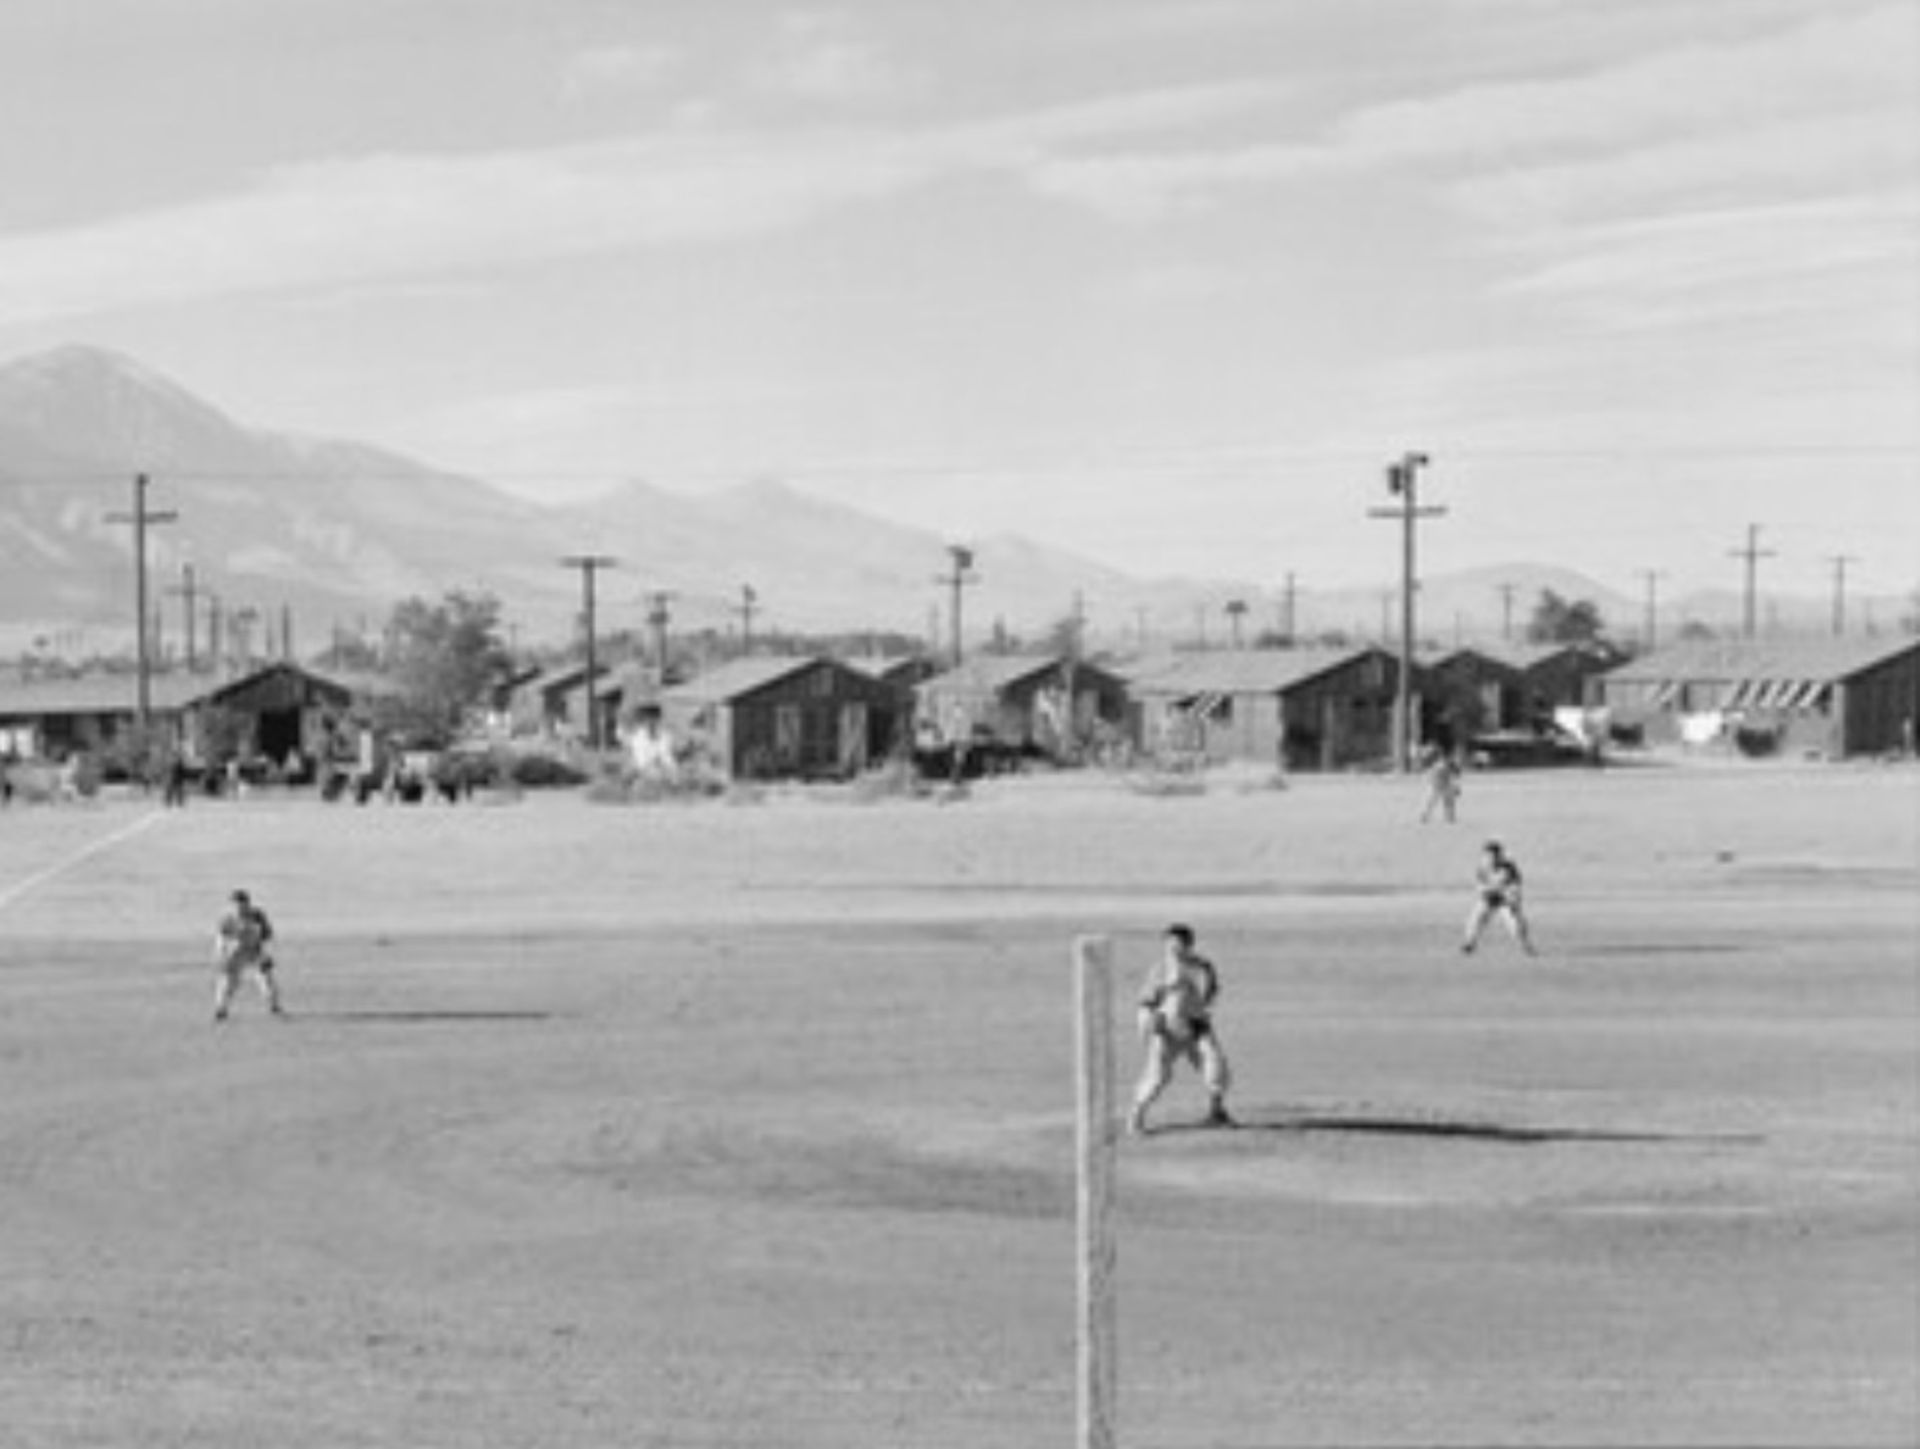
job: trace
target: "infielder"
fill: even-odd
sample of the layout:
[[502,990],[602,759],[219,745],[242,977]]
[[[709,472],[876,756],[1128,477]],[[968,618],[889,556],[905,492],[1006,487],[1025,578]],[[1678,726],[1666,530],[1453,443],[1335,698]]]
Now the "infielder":
[[1505,853],[1499,841],[1488,841],[1475,876],[1477,895],[1460,950],[1467,955],[1473,952],[1487,923],[1497,914],[1528,955],[1536,955],[1522,906],[1522,875],[1517,863]]
[[265,912],[252,902],[247,890],[236,890],[231,895],[232,908],[217,925],[214,946],[216,977],[214,1021],[225,1021],[243,974],[251,969],[259,982],[270,1012],[276,1016],[284,1014],[274,976],[274,962],[271,950],[273,927]]
[[1129,1131],[1139,1136],[1147,1133],[1147,1111],[1169,1084],[1175,1064],[1184,1058],[1200,1072],[1211,1103],[1205,1125],[1226,1127],[1234,1125],[1225,1103],[1231,1080],[1229,1064],[1211,1020],[1211,1009],[1219,993],[1219,977],[1212,963],[1194,950],[1195,934],[1189,926],[1174,924],[1165,930],[1163,955],[1149,972],[1138,1001],[1138,1021],[1146,1055],[1128,1121]]

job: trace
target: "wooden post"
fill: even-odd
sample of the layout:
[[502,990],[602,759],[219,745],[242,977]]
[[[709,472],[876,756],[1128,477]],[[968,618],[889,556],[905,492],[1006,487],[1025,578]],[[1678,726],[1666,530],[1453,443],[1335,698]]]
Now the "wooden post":
[[1117,1251],[1114,1215],[1114,1186],[1117,1149],[1114,1072],[1112,945],[1110,938],[1082,936],[1074,941],[1076,1016],[1077,1111],[1078,1429],[1077,1449],[1114,1449],[1116,1441],[1117,1357],[1115,1279]]

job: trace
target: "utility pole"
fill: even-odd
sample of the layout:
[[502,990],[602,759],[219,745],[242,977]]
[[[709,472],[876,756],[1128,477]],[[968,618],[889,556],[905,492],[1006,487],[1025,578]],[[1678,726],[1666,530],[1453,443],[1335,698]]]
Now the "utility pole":
[[1743,623],[1743,637],[1753,639],[1756,632],[1756,576],[1758,559],[1776,557],[1774,551],[1758,549],[1757,542],[1760,530],[1760,524],[1749,524],[1747,534],[1747,545],[1743,548],[1728,551],[1730,557],[1743,559],[1745,563],[1745,577]]
[[585,644],[585,694],[589,744],[596,752],[601,746],[599,707],[595,693],[597,674],[596,643],[596,608],[595,579],[598,571],[614,566],[617,560],[605,555],[584,554],[567,556],[561,560],[562,566],[579,569],[582,576]]
[[216,677],[222,672],[224,660],[224,614],[220,597],[217,592],[209,589],[206,593],[208,620],[208,649],[211,668]]
[[1650,653],[1657,645],[1657,583],[1666,574],[1662,570],[1644,569],[1639,571],[1638,575],[1645,583],[1645,595],[1643,637],[1645,649]]
[[741,586],[741,602],[734,610],[740,615],[742,623],[742,655],[751,655],[753,646],[753,619],[757,609],[757,594],[751,585]]
[[136,582],[137,714],[141,738],[144,746],[150,725],[151,705],[151,639],[147,567],[147,530],[151,525],[176,521],[176,512],[153,512],[147,507],[148,474],[135,474],[132,513],[107,514],[106,521],[133,525]]
[[1291,570],[1286,573],[1283,592],[1284,601],[1282,635],[1287,647],[1294,647],[1297,640],[1296,593],[1295,573]]
[[978,576],[972,572],[974,553],[970,547],[949,544],[948,550],[951,560],[951,573],[936,576],[936,582],[947,586],[951,589],[950,622],[950,647],[954,666],[958,667],[963,659],[962,603],[964,588],[978,582]]
[[1513,604],[1518,585],[1508,582],[1499,585],[1498,590],[1502,598],[1502,639],[1504,643],[1512,643]]
[[648,605],[646,621],[652,632],[654,644],[654,655],[661,685],[666,685],[668,664],[668,629],[670,621],[669,605],[674,595],[668,591],[653,591],[647,595]]
[[182,584],[166,589],[169,595],[181,597],[183,603],[185,662],[187,672],[190,676],[196,671],[196,635],[197,591],[193,566],[189,564],[182,564]]
[[292,662],[294,655],[292,615],[291,605],[283,602],[281,609],[280,636],[280,657],[285,662]]
[[1237,598],[1228,601],[1224,607],[1224,611],[1228,617],[1230,628],[1231,646],[1233,650],[1238,651],[1242,648],[1242,622],[1249,606],[1243,600]]
[[1833,595],[1831,632],[1837,637],[1845,633],[1845,578],[1848,563],[1860,561],[1855,556],[1835,555],[1828,558],[1833,567]]
[[1402,773],[1411,771],[1414,733],[1412,675],[1416,623],[1415,596],[1417,588],[1416,545],[1417,522],[1422,518],[1445,516],[1445,507],[1420,507],[1417,502],[1418,469],[1430,465],[1428,455],[1410,451],[1398,462],[1387,465],[1388,492],[1400,499],[1398,507],[1368,510],[1372,517],[1398,519],[1402,528],[1401,631],[1395,712],[1395,768]]
[[244,606],[234,612],[230,620],[232,631],[234,649],[239,661],[239,668],[243,673],[251,668],[253,660],[252,625],[262,617],[258,610],[250,606]]

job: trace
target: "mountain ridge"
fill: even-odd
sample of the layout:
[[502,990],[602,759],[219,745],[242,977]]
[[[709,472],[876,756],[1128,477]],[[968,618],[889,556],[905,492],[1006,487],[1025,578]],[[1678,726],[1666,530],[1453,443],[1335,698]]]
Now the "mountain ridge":
[[[133,357],[72,343],[0,365],[0,625],[30,633],[81,626],[130,638],[132,539],[125,492],[136,471],[153,477],[151,507],[174,516],[149,530],[149,558],[163,638],[184,632],[184,570],[225,604],[296,613],[309,646],[333,628],[381,618],[397,600],[458,590],[491,592],[528,638],[566,638],[581,608],[579,577],[563,560],[589,551],[618,560],[600,581],[600,628],[640,630],[654,595],[668,595],[674,628],[724,630],[735,625],[745,589],[753,589],[761,628],[812,631],[879,629],[944,640],[948,594],[935,580],[950,564],[946,538],[804,491],[778,476],[758,476],[710,494],[686,494],[637,478],[589,500],[543,504],[370,443],[254,429]],[[1229,637],[1228,601],[1249,604],[1241,623],[1248,641],[1284,623],[1276,592],[1242,580],[1141,579],[1103,562],[1020,534],[1000,532],[975,541],[979,582],[962,599],[970,638],[997,626],[1041,639],[1084,603],[1092,620],[1089,642],[1138,645]],[[1422,635],[1445,640],[1468,617],[1486,638],[1498,587],[1515,587],[1514,621],[1523,628],[1540,586],[1597,603],[1616,634],[1633,635],[1637,606],[1574,569],[1517,562],[1422,579]],[[1301,591],[1294,601],[1296,632],[1381,633],[1381,589]],[[1774,615],[1825,620],[1823,604],[1773,598]],[[1662,606],[1664,618],[1685,619],[1686,599]]]

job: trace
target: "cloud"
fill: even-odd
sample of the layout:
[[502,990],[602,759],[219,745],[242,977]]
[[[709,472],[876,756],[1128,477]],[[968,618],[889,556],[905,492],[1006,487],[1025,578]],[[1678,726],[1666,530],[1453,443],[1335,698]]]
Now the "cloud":
[[760,79],[766,87],[803,99],[841,104],[891,99],[922,83],[918,74],[890,60],[877,42],[859,32],[849,15],[839,12],[804,11],[786,14],[775,28],[776,55],[761,68]]
[[582,100],[604,93],[623,93],[655,89],[681,66],[685,57],[677,47],[658,45],[610,44],[583,48],[566,59],[561,78],[561,92],[569,100]]
[[1035,189],[1127,219],[1150,220],[1218,202],[1248,189],[1319,176],[1357,175],[1391,168],[1419,168],[1482,219],[1504,223],[1515,200],[1541,211],[1631,207],[1657,201],[1708,178],[1722,189],[1741,179],[1765,185],[1857,174],[1871,163],[1879,174],[1911,175],[1914,157],[1915,37],[1911,15],[1901,6],[1883,5],[1861,14],[1814,20],[1733,43],[1673,46],[1583,73],[1469,84],[1415,97],[1362,105],[1308,132],[1223,146],[1056,153],[1035,158],[1028,177]]
[[916,131],[866,127],[814,127],[777,132],[727,131],[695,123],[641,136],[549,148],[468,155],[392,154],[303,163],[272,169],[246,190],[64,229],[0,237],[0,322],[22,322],[240,293],[362,286],[423,277],[443,279],[494,269],[628,249],[751,236],[798,225],[833,209],[892,195],[960,171],[1016,171],[1057,147],[1198,122],[1247,102],[1244,87],[1212,86],[1141,93]]
[[60,231],[0,238],[0,320],[19,321],[235,293],[364,283],[411,276],[438,276],[640,246],[744,235],[793,224],[827,207],[886,193],[923,178],[927,164],[881,137],[825,134],[781,140],[693,134],[474,156],[391,155],[297,165],[273,170],[252,190]]

